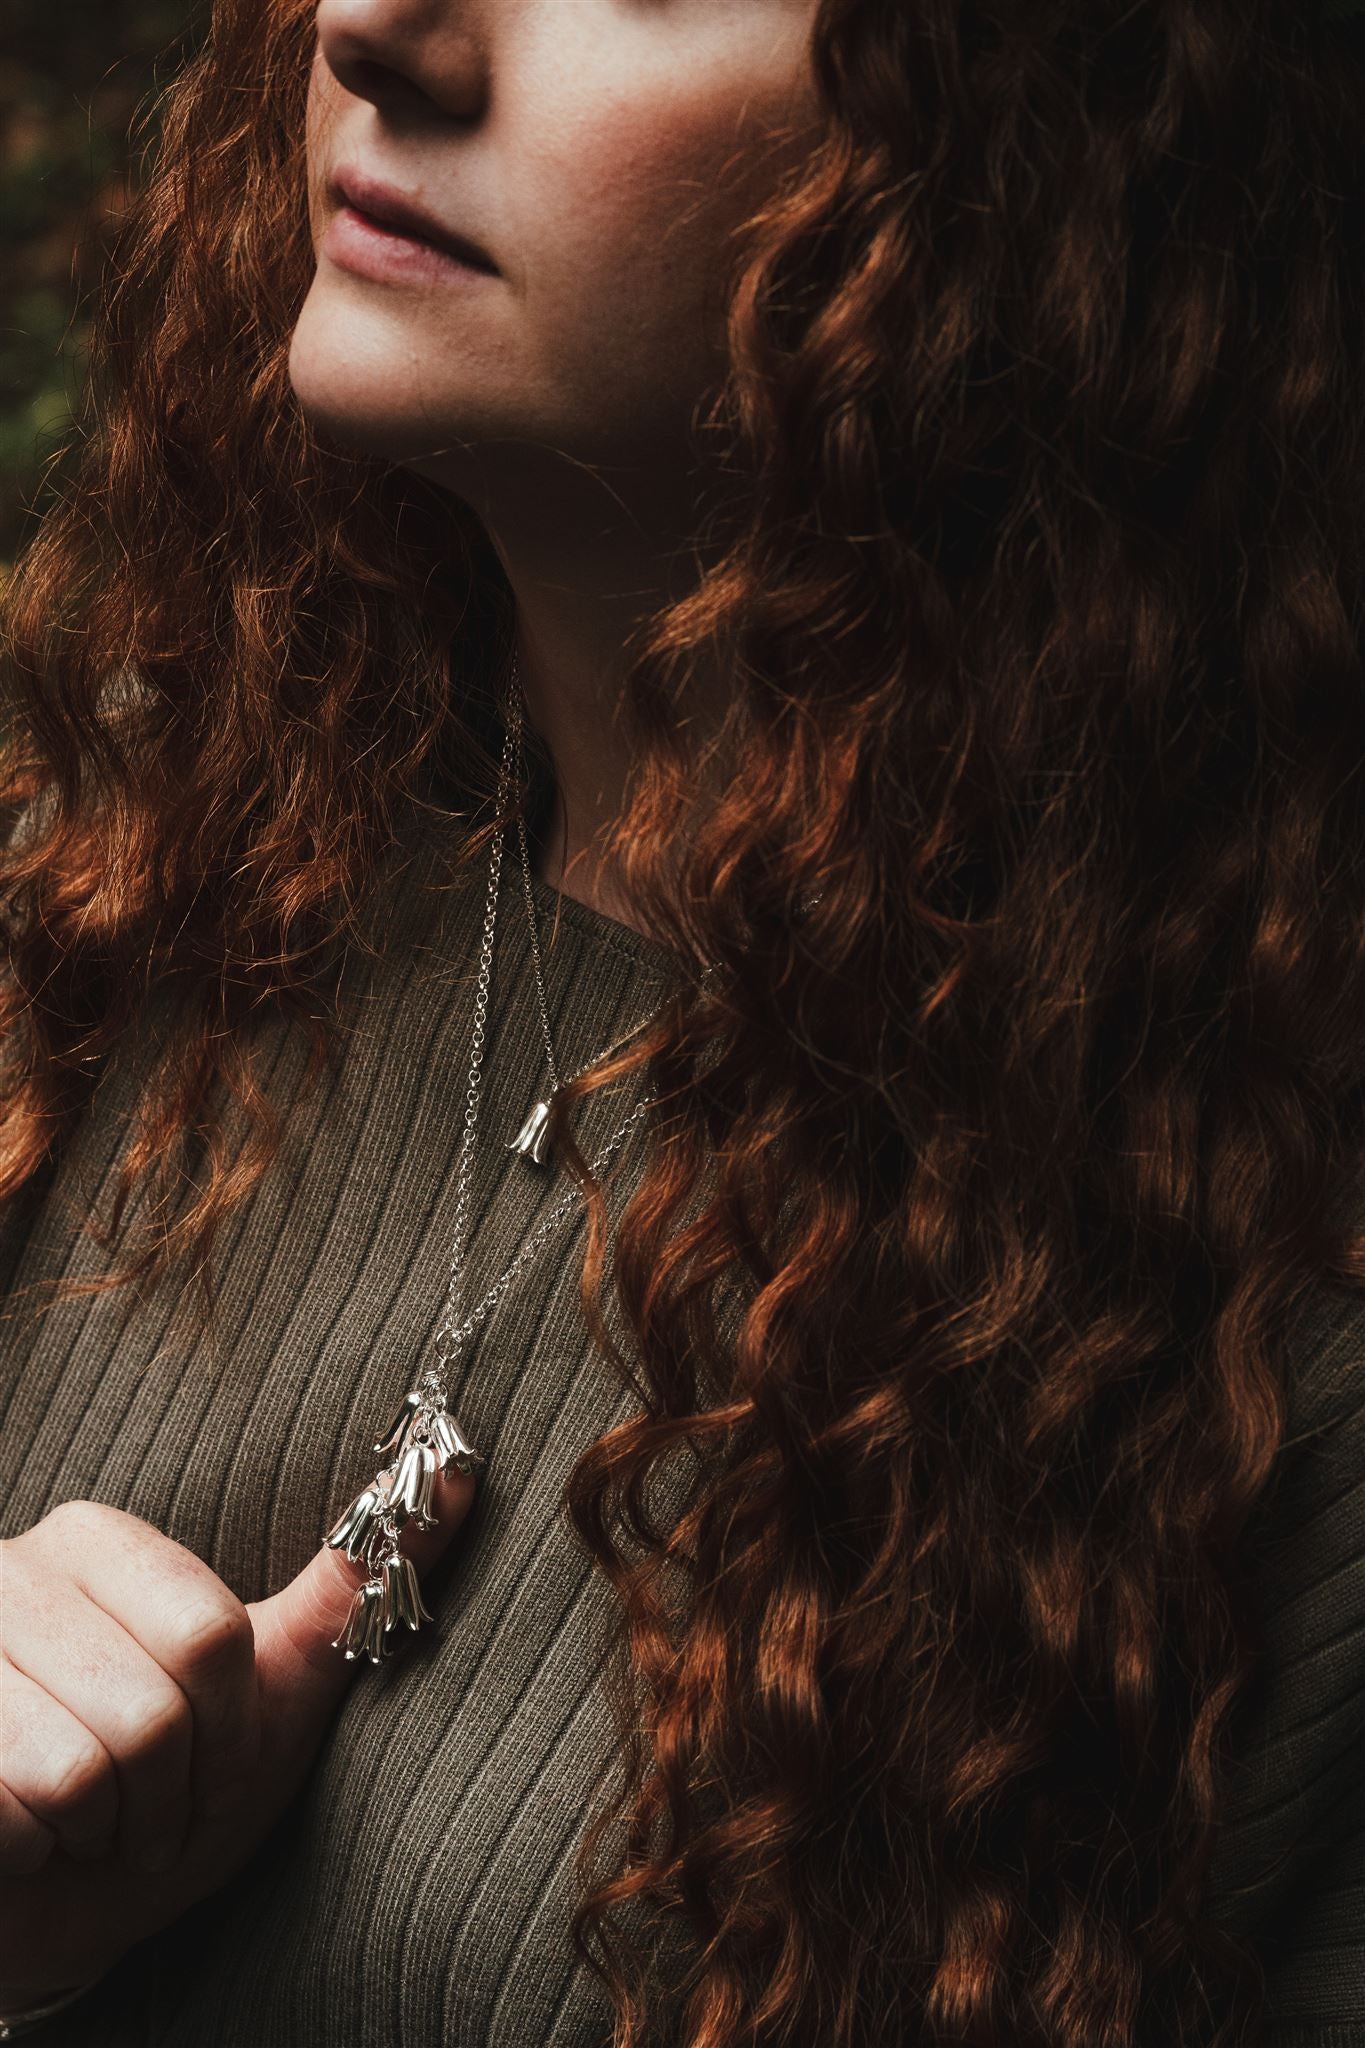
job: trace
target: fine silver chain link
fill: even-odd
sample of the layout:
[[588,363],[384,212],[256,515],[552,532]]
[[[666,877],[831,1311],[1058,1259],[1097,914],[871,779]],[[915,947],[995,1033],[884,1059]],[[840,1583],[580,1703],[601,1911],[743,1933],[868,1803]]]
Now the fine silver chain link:
[[[550,1025],[548,1004],[532,886],[526,823],[524,811],[517,818],[520,847],[522,878],[538,1002],[539,1017],[552,1093],[557,1092],[561,1086]],[[520,716],[516,723],[520,730]]]
[[[483,929],[477,974],[462,1133],[456,1167],[456,1194],[445,1307],[434,1338],[434,1357],[423,1370],[418,1389],[437,1402],[444,1398],[444,1381],[450,1365],[464,1343],[498,1303],[509,1286],[581,1198],[581,1190],[575,1186],[559,1200],[475,1307],[459,1321],[473,1144],[481,1103],[481,1070],[485,1044],[505,826],[494,833],[490,857]],[[653,1105],[654,1097],[642,1097],[588,1163],[594,1177],[622,1146],[633,1129]],[[502,756],[498,800],[500,811],[509,801],[521,730],[519,699],[514,699]],[[538,978],[540,972],[539,947],[534,945]],[[597,1052],[589,1065],[606,1056]]]
[[[521,873],[538,1001],[539,1018],[553,1096],[561,1086],[553,1041],[533,890],[525,811],[524,806],[517,818],[521,864]],[[510,681],[510,721],[513,732],[518,769],[524,766],[523,742],[524,738],[522,694],[518,661],[513,653]]]
[[[525,814],[525,780],[517,775],[522,724],[518,701],[506,723],[490,846],[484,918],[476,974],[463,1118],[456,1158],[454,1212],[446,1293],[432,1351],[397,1413],[372,1448],[387,1461],[322,1539],[323,1544],[366,1566],[368,1578],[354,1589],[347,1617],[332,1644],[350,1663],[363,1656],[378,1665],[393,1650],[401,1626],[413,1630],[434,1619],[424,1606],[413,1560],[401,1548],[402,1531],[410,1520],[419,1528],[434,1528],[442,1518],[433,1493],[438,1472],[470,1471],[487,1462],[482,1452],[466,1441],[448,1405],[445,1382],[456,1354],[586,1192],[580,1183],[558,1199],[474,1308],[461,1318],[472,1159],[479,1116],[503,858],[514,780],[521,780],[517,816]],[[654,1104],[655,1097],[641,1097],[588,1164],[589,1176],[596,1176]],[[548,1107],[537,1104],[536,1116],[549,1115]]]
[[[526,822],[524,811],[517,818],[522,883],[528,924],[542,1038],[545,1049],[551,1096],[583,1075],[638,1034],[659,1014],[664,1004],[658,1004],[607,1046],[596,1052],[564,1080],[560,1077],[554,1045],[534,897]],[[514,658],[511,679],[513,694],[512,718],[515,722],[515,744],[518,763],[522,759],[523,730],[522,704],[518,669]]]
[[[579,1199],[579,1191],[577,1186],[564,1195],[523,1246],[511,1264],[490,1288],[477,1306],[450,1334],[447,1349],[440,1354],[443,1360],[454,1356],[458,1349],[492,1310],[523,1267],[558,1226]],[[644,1098],[637,1102],[629,1115],[588,1163],[594,1177],[623,1144],[636,1123],[654,1106],[654,1098]]]
[[[402,1551],[401,1536],[410,1520],[419,1529],[436,1527],[441,1515],[433,1491],[438,1472],[470,1471],[487,1462],[482,1452],[466,1441],[448,1405],[446,1382],[455,1356],[587,1191],[581,1182],[558,1198],[478,1303],[461,1316],[473,1150],[479,1117],[503,857],[514,784],[520,783],[517,813],[543,1029],[552,1077],[559,1086],[535,920],[524,820],[526,793],[520,753],[523,725],[518,689],[506,723],[490,845],[484,917],[476,973],[463,1117],[456,1157],[454,1206],[446,1294],[431,1353],[393,1419],[372,1447],[385,1462],[321,1541],[367,1568],[369,1577],[354,1589],[349,1612],[333,1644],[350,1663],[363,1656],[378,1665],[392,1651],[401,1626],[413,1631],[434,1618],[424,1607],[414,1561]],[[592,1183],[658,1099],[645,1094],[587,1162]],[[552,1119],[552,1103],[538,1102],[510,1149],[542,1163],[538,1145]]]
[[[582,1195],[577,1185],[560,1198],[472,1310],[459,1318],[473,1145],[481,1104],[481,1087],[505,829],[502,825],[493,833],[477,976],[462,1132],[456,1167],[456,1195],[445,1306],[433,1342],[435,1355],[422,1371],[419,1391],[439,1404],[444,1398],[444,1378],[462,1346],[498,1303],[520,1272],[569,1214]],[[561,1087],[550,1024],[523,809],[517,816],[525,894],[542,1033],[553,1090]],[[523,722],[519,679],[514,661],[509,710],[500,769],[498,810],[506,810],[522,748]],[[624,1144],[636,1125],[655,1104],[655,1097],[642,1097],[587,1163],[594,1178]],[[662,1010],[662,1003],[568,1076],[572,1082],[639,1033]],[[819,900],[819,892],[801,907],[807,911]],[[702,987],[712,978],[710,967],[701,976]]]

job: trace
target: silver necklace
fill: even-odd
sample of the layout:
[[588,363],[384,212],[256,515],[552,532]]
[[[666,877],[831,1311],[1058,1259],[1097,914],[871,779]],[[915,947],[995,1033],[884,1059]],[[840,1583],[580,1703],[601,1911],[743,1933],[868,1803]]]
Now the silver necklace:
[[[560,1076],[554,1044],[535,905],[525,815],[523,810],[517,817],[521,873],[541,1031],[550,1086],[546,1094],[537,1099],[507,1148],[541,1167],[549,1160],[549,1126],[555,1095],[638,1035],[659,1013],[663,1005],[657,1005],[563,1080]],[[517,670],[514,662],[512,676],[513,702],[513,738],[519,774],[522,766],[523,718]]]
[[[507,1147],[540,1167],[549,1159],[549,1126],[554,1099],[559,1091],[639,1034],[658,1015],[664,1004],[660,1003],[566,1078],[561,1081],[556,1058],[539,936],[524,810],[517,816],[521,873],[542,1038],[550,1087],[545,1095],[538,1097]],[[518,773],[522,774],[523,712],[518,670],[514,656],[512,668],[513,709]],[[816,892],[800,906],[799,914],[804,915],[820,901],[823,892]],[[698,985],[705,988],[717,972],[713,964],[703,970]]]
[[[355,1593],[343,1630],[332,1642],[350,1662],[367,1655],[375,1665],[394,1649],[400,1622],[412,1632],[433,1618],[424,1606],[414,1565],[400,1550],[400,1533],[409,1520],[417,1530],[435,1527],[434,1490],[436,1473],[469,1472],[487,1461],[464,1437],[449,1407],[446,1386],[453,1360],[523,1269],[582,1198],[575,1185],[554,1206],[474,1308],[461,1318],[464,1246],[473,1146],[481,1102],[481,1079],[505,827],[493,834],[473,1015],[463,1128],[457,1157],[455,1211],[445,1308],[433,1341],[433,1356],[374,1448],[387,1461],[370,1484],[353,1500],[322,1542],[365,1565],[370,1577]],[[588,1163],[595,1178],[654,1104],[644,1096],[634,1106]],[[499,810],[508,805],[521,723],[515,709],[508,722],[499,783]]]

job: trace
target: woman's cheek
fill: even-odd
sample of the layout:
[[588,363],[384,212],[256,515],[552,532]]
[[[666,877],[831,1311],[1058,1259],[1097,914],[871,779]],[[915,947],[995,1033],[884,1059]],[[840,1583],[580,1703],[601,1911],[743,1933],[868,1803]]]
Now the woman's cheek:
[[582,146],[571,159],[552,168],[548,189],[572,196],[560,211],[555,267],[557,278],[578,294],[589,289],[637,334],[643,329],[666,330],[681,319],[694,324],[706,306],[720,307],[729,234],[749,212],[743,180],[735,176],[737,118],[719,121],[714,106],[659,109],[652,119],[638,109],[582,135]]
[[559,392],[559,402],[623,441],[622,460],[632,442],[675,441],[704,385],[722,373],[724,356],[724,302],[713,267],[699,262],[689,244],[631,222],[618,223],[619,232],[599,240],[582,266],[556,268],[553,301],[541,296],[532,308],[535,334],[545,357],[541,379]]

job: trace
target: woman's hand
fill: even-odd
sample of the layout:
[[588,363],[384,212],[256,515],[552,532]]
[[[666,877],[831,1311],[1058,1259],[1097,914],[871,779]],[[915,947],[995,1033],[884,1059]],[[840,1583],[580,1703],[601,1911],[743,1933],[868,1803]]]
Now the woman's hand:
[[[131,1513],[87,1501],[72,1501],[0,1547],[0,2016],[102,1975],[125,1951],[222,1885],[252,1854],[300,1784],[354,1669],[333,1645],[366,1572],[338,1551],[323,1547],[289,1585],[268,1600],[244,1605],[194,1554]],[[474,1476],[437,1474],[434,1530],[404,1533],[404,1550],[422,1570],[442,1551],[473,1500]]]

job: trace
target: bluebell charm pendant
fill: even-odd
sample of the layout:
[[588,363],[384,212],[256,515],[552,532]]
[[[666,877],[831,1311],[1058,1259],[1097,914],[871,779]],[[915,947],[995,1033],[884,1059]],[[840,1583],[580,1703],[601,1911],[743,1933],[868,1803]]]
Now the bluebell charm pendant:
[[399,1548],[400,1531],[410,1522],[416,1530],[434,1528],[433,1492],[437,1472],[471,1471],[487,1461],[467,1442],[443,1400],[419,1390],[407,1393],[397,1415],[373,1448],[389,1461],[352,1501],[323,1541],[368,1568],[371,1578],[356,1591],[344,1627],[333,1643],[351,1662],[365,1655],[376,1665],[394,1649],[400,1623],[413,1632],[432,1617],[423,1604],[416,1570]]
[[536,1165],[544,1165],[548,1157],[548,1127],[550,1115],[550,1102],[542,1100],[537,1102],[528,1114],[516,1136],[505,1148],[529,1159]]

